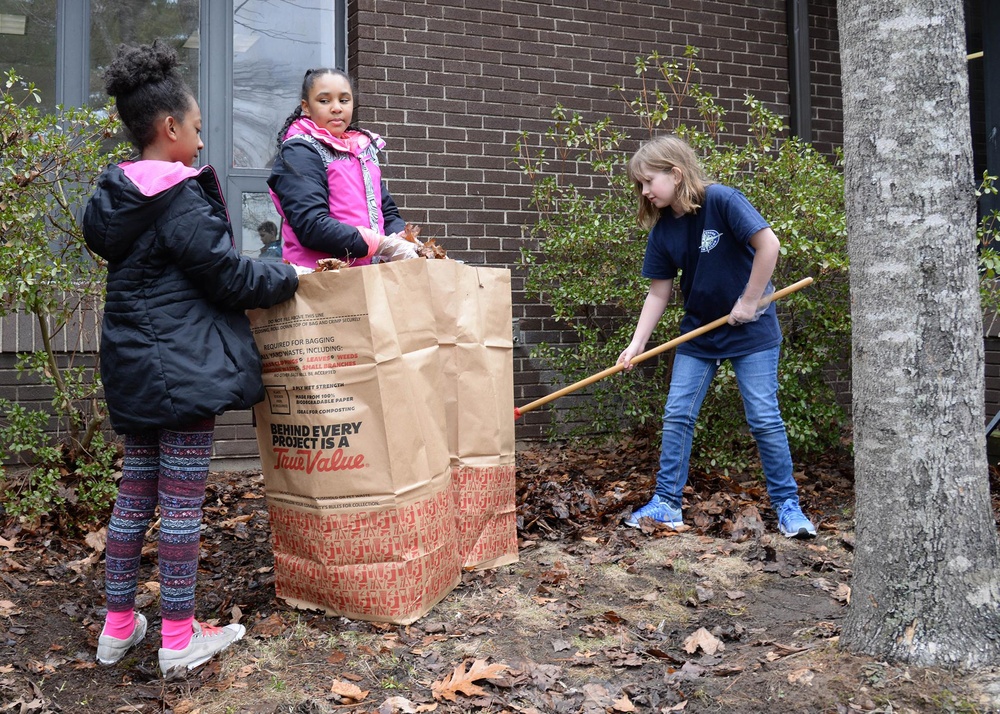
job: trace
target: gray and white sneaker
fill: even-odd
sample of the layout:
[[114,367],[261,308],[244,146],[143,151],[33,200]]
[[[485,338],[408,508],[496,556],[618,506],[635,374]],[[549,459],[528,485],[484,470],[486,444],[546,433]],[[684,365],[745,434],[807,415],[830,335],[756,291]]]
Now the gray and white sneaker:
[[184,677],[188,672],[207,662],[214,656],[242,638],[247,630],[241,624],[230,624],[223,627],[216,627],[194,621],[194,633],[188,646],[180,651],[160,647],[158,655],[159,665],[164,678],[168,680]]
[[140,613],[135,613],[134,621],[135,625],[133,632],[130,637],[123,639],[101,634],[99,638],[96,658],[99,663],[105,665],[114,664],[121,660],[129,649],[140,642],[144,638],[147,628],[147,619]]

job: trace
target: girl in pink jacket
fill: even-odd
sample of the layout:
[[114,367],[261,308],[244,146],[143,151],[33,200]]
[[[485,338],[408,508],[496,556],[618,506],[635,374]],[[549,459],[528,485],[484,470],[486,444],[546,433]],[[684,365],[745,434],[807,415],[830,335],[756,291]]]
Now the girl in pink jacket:
[[278,152],[268,182],[272,198],[283,219],[282,231],[283,257],[291,264],[314,269],[318,260],[333,257],[355,265],[364,265],[380,260],[392,260],[417,257],[416,246],[399,235],[406,225],[382,180],[378,153],[385,145],[381,137],[352,125],[356,97],[349,76],[340,69],[308,69],[303,80],[300,104],[288,118],[278,135]]

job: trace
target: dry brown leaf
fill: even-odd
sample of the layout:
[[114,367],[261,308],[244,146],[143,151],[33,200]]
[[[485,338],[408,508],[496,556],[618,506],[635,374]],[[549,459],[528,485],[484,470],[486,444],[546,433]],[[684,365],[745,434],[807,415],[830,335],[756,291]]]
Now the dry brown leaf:
[[231,528],[240,523],[245,523],[251,520],[255,514],[251,513],[237,516],[223,521],[219,524],[219,528]]
[[354,702],[362,702],[368,695],[370,690],[362,690],[356,685],[352,683],[340,680],[333,680],[330,691],[338,695],[343,698],[352,700]]
[[419,239],[421,228],[417,225],[410,223],[406,223],[403,232],[399,235],[406,240],[417,245],[416,252],[421,257],[429,259],[443,259],[447,256],[446,251],[443,247],[437,244],[435,239],[431,238],[426,241],[422,242]]
[[97,531],[89,532],[85,537],[85,542],[99,554],[105,550],[107,531],[106,527]]
[[808,668],[800,668],[790,673],[787,677],[789,684],[800,684],[810,686],[815,675],[813,671]]
[[280,635],[285,631],[286,626],[279,613],[273,613],[272,615],[254,625],[253,634],[264,637],[275,637]]
[[8,552],[15,552],[20,551],[25,549],[23,548],[15,548],[16,539],[8,540],[0,536],[0,548],[4,549]]
[[684,640],[683,649],[688,653],[693,654],[700,648],[707,654],[712,655],[725,648],[723,642],[710,633],[706,628],[700,628]]
[[174,714],[196,714],[196,712],[200,711],[196,704],[193,700],[183,699],[176,703],[172,707]]
[[489,664],[484,660],[476,659],[471,664],[467,672],[464,662],[456,667],[452,673],[443,679],[432,684],[432,693],[435,699],[446,699],[450,701],[457,701],[457,694],[460,693],[469,696],[483,695],[487,692],[473,682],[482,679],[489,679],[498,677],[509,669],[505,664]]
[[418,711],[413,703],[404,697],[400,696],[394,696],[386,699],[379,707],[379,712],[383,714],[417,714]]
[[348,262],[335,258],[325,258],[317,261],[315,268],[315,272],[321,272],[339,270],[350,265]]
[[100,559],[99,553],[94,553],[84,558],[66,563],[66,567],[78,574],[82,574],[89,571],[92,567],[98,563]]
[[623,693],[620,699],[613,702],[612,707],[615,712],[633,712],[637,711],[627,695]]
[[258,666],[255,664],[249,664],[251,665],[246,665],[238,670],[236,674],[236,678],[243,679],[258,671]]
[[6,617],[8,618],[16,614],[20,614],[20,611],[12,601],[8,600],[0,600],[0,617]]
[[840,583],[834,593],[832,594],[835,599],[848,605],[850,604],[851,596],[851,590],[850,586],[844,583]]

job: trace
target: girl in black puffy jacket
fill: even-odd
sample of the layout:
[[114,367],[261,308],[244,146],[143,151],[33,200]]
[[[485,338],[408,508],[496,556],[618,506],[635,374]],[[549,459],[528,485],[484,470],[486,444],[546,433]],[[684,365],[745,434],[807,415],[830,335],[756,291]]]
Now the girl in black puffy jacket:
[[84,213],[84,235],[89,248],[108,262],[108,280],[100,350],[102,379],[112,427],[125,438],[124,468],[107,538],[105,580],[108,614],[98,645],[97,660],[112,665],[145,636],[146,618],[134,609],[139,564],[144,535],[158,504],[161,521],[158,552],[163,643],[157,655],[164,677],[183,676],[244,635],[243,625],[214,628],[194,621],[194,600],[202,511],[216,416],[227,410],[247,408],[262,399],[261,363],[244,310],[274,305],[291,297],[298,286],[295,271],[290,265],[252,260],[237,253],[217,175],[211,167],[194,168],[201,147],[201,111],[179,75],[175,51],[158,41],[151,45],[121,46],[104,76],[108,94],[115,97],[118,113],[141,159],[107,167]]

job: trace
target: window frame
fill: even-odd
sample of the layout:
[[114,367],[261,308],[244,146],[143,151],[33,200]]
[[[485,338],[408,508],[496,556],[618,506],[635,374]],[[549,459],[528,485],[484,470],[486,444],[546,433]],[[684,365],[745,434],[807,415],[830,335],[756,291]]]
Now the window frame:
[[[232,94],[234,14],[234,0],[199,0],[199,79],[198,102],[205,117],[225,117],[225,121],[207,120],[203,130],[205,146],[201,156],[202,164],[211,164],[216,171],[227,203],[238,250],[242,250],[242,196],[244,192],[266,193],[269,168],[238,168],[233,166],[233,99]],[[90,28],[91,16],[91,0],[58,0],[56,8],[56,103],[66,106],[86,106],[89,100],[90,66],[90,32],[80,32],[79,27]],[[335,65],[347,72],[347,0],[324,0],[333,4]]]
[[[211,47],[211,52],[200,51],[200,93],[199,102],[204,116],[226,116],[226,122],[209,122],[202,154],[203,161],[216,168],[229,210],[230,218],[238,250],[243,251],[242,239],[243,233],[242,198],[244,192],[267,192],[266,180],[270,173],[270,169],[233,167],[233,40],[235,19],[234,0],[201,0],[200,37],[206,38],[202,46]],[[346,0],[327,0],[333,3],[335,26],[334,46],[336,66],[347,71],[347,57]]]

